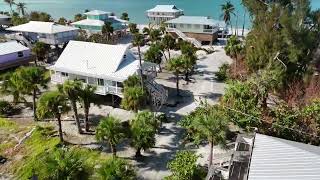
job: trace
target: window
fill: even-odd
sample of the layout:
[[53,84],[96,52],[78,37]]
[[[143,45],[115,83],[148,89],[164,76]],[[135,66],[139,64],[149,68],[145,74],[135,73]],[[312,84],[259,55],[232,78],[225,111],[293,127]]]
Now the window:
[[193,26],[196,28],[197,29],[201,28],[200,27],[200,25],[197,24]]
[[96,85],[96,79],[91,77],[88,77],[88,84]]
[[121,82],[117,82],[117,87],[119,87],[123,88],[123,83]]
[[100,86],[104,86],[104,79],[98,79],[98,85]]
[[117,84],[117,82],[116,81],[112,81],[112,86],[116,86]]
[[21,51],[17,53],[18,55],[18,57],[23,57],[23,52]]
[[184,24],[180,24],[180,27],[183,28],[184,28]]
[[61,71],[61,75],[65,77],[68,77],[69,76],[68,73],[62,72]]
[[191,26],[191,24],[187,24],[188,29],[189,28],[193,28]]

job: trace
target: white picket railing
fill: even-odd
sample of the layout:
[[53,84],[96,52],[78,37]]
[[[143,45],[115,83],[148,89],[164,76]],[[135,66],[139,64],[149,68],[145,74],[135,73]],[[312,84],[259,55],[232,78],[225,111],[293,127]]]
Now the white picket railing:
[[176,28],[167,28],[167,31],[170,32],[174,32],[176,34],[182,39],[186,41],[190,42],[196,46],[197,47],[201,47],[201,43],[197,40],[195,38],[191,38],[189,37],[184,33]]

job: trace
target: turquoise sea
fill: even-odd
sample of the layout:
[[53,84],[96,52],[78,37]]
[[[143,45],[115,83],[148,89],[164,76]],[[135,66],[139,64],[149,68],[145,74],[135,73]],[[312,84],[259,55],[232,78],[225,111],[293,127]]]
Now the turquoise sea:
[[[145,13],[146,10],[151,8],[158,4],[175,4],[179,8],[184,9],[186,15],[193,15],[210,16],[216,19],[221,19],[221,14],[220,5],[224,3],[227,0],[14,0],[17,2],[25,2],[27,5],[27,11],[43,11],[47,12],[53,16],[54,18],[65,17],[69,19],[73,18],[74,14],[81,13],[86,9],[93,10],[91,9],[96,9],[113,12],[119,15],[123,12],[128,12],[132,22],[138,23],[142,23],[147,24],[147,19]],[[241,27],[244,21],[247,27],[251,26],[247,15],[244,19],[244,9],[241,4],[241,0],[230,0],[235,5],[238,16],[238,26]],[[320,0],[311,0],[311,5],[313,9],[320,8]],[[0,11],[8,11],[9,7],[1,0],[0,1]],[[234,26],[237,20],[234,16],[233,21]]]

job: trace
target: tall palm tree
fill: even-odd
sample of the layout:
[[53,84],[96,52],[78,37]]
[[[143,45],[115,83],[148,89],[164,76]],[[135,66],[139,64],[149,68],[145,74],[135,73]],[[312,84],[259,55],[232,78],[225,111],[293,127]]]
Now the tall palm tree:
[[216,145],[220,145],[224,146],[226,142],[226,133],[228,125],[228,122],[222,111],[217,107],[219,106],[212,106],[206,105],[206,112],[197,116],[194,121],[195,125],[194,126],[196,130],[197,135],[200,137],[204,137],[209,142],[210,146],[209,167],[212,165],[213,153],[213,146]]
[[11,14],[13,14],[13,12],[14,12],[12,7],[15,3],[14,0],[4,0],[5,4],[6,3],[10,6]]
[[45,58],[47,53],[49,50],[48,44],[47,46],[45,43],[41,42],[36,42],[33,47],[32,50],[33,53],[36,57],[34,62],[37,67],[38,64],[37,63],[40,59],[44,59]]
[[227,1],[226,4],[222,4],[221,7],[221,9],[223,13],[222,15],[223,19],[226,24],[227,25],[231,25],[231,33],[232,31],[232,26],[231,19],[231,15],[235,15],[234,11],[235,11],[234,5],[229,1]]
[[83,85],[81,81],[72,81],[68,80],[64,82],[63,85],[58,85],[58,87],[59,91],[65,95],[68,99],[70,102],[72,109],[73,110],[76,123],[78,129],[78,133],[81,134],[82,132],[79,118],[78,114],[77,105],[77,100],[79,100],[79,97],[80,91]]
[[158,64],[159,66],[160,73],[162,71],[161,66],[161,65],[163,54],[161,50],[160,44],[158,43],[154,44],[152,44],[148,50],[144,55],[144,57],[145,61],[146,61]]
[[0,88],[1,95],[12,95],[13,99],[13,103],[16,104],[19,102],[23,101],[24,102],[26,101],[24,97],[22,96],[25,94],[21,88],[21,80],[17,73],[15,72],[11,73],[7,73],[3,75],[2,75],[1,79],[3,82]]
[[102,119],[101,120],[96,130],[96,139],[99,141],[105,141],[109,143],[110,147],[114,157],[116,157],[116,151],[117,153],[116,146],[116,145],[120,143],[121,141],[125,136],[120,120],[114,117],[110,116],[107,117]]
[[36,109],[36,104],[37,94],[40,93],[42,88],[47,88],[47,84],[49,81],[49,77],[45,75],[45,70],[41,68],[37,67],[21,67],[23,68],[19,68],[16,73],[17,73],[21,82],[20,85],[20,87],[25,93],[32,94],[33,104],[34,120],[37,120]]
[[171,58],[170,50],[175,48],[176,45],[175,40],[171,35],[167,34],[163,37],[163,38],[161,42],[165,50],[167,50],[169,59]]
[[132,44],[138,48],[139,62],[140,75],[141,81],[141,85],[142,89],[144,88],[143,73],[142,66],[142,62],[141,51],[140,47],[144,45],[144,37],[143,35],[139,33],[135,33],[133,39]]
[[85,119],[84,123],[85,125],[85,130],[88,131],[89,131],[89,123],[88,125],[89,120],[89,116],[90,104],[94,101],[95,97],[96,86],[86,85],[80,90],[79,95],[80,101],[84,109]]
[[144,118],[144,116],[138,116],[138,114],[132,122],[131,127],[130,125],[132,136],[132,144],[131,144],[136,150],[136,157],[141,157],[141,149],[146,150],[154,146],[156,141],[155,137],[156,131],[156,130],[153,123],[148,118]]
[[167,69],[170,71],[172,71],[176,78],[176,84],[177,96],[180,96],[179,83],[179,78],[180,74],[184,72],[184,65],[185,61],[183,56],[178,56],[180,57],[170,59],[167,65]]
[[149,37],[151,42],[154,43],[160,40],[161,40],[161,31],[158,29],[151,29],[149,33]]
[[124,96],[121,102],[121,107],[127,110],[132,110],[135,112],[139,112],[137,111],[145,106],[146,98],[146,94],[144,90],[143,90],[141,86],[136,86],[134,87],[125,87],[124,90]]
[[25,16],[26,8],[26,3],[20,2],[16,4],[17,8],[17,11],[23,16]]
[[47,92],[42,95],[39,99],[39,100],[37,104],[37,115],[39,119],[50,118],[55,118],[58,122],[58,129],[60,141],[62,143],[64,143],[62,127],[61,118],[62,113],[66,112],[67,108],[66,102],[66,98],[64,95],[57,91],[50,91],[52,92]]
[[102,35],[103,33],[106,37],[108,42],[111,38],[112,33],[113,35],[114,29],[111,22],[106,22],[104,26],[102,28]]

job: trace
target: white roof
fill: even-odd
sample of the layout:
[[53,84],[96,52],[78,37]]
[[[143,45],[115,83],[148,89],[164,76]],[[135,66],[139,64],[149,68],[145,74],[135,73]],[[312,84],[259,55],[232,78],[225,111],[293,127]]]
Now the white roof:
[[84,13],[86,15],[98,15],[111,14],[111,12],[107,12],[99,10],[94,10]]
[[312,180],[320,180],[320,148],[316,146],[305,144],[273,137],[260,134],[256,134],[250,167],[249,175],[248,180],[305,180],[305,179]]
[[178,9],[175,5],[157,5],[153,8],[146,11],[149,12],[176,12],[183,11],[182,9]]
[[[66,72],[82,75],[108,79],[109,78],[120,81],[123,81],[127,79],[127,77],[136,73],[139,68],[139,63],[128,49],[128,46],[122,45],[112,45],[77,41],[70,41],[59,58],[55,65],[49,68],[59,71]],[[124,60],[124,55],[127,57]]]
[[193,24],[206,25],[210,25],[220,27],[224,27],[225,25],[226,24],[222,21],[217,21],[208,17],[202,16],[181,16],[179,17],[168,21],[165,23],[180,24]]
[[3,55],[14,53],[21,51],[30,50],[30,49],[15,41],[8,41],[10,42],[0,43],[0,56]]
[[82,20],[72,23],[72,25],[81,25],[96,26],[102,26],[106,23],[104,21],[98,20],[89,19],[85,19],[83,20]]
[[28,23],[12,27],[5,29],[10,31],[25,32],[43,33],[46,34],[53,34],[63,32],[78,30],[79,29],[74,27],[61,25],[60,25],[53,22],[32,21],[28,22]]
[[8,16],[3,14],[0,14],[0,19],[5,19],[12,18]]

